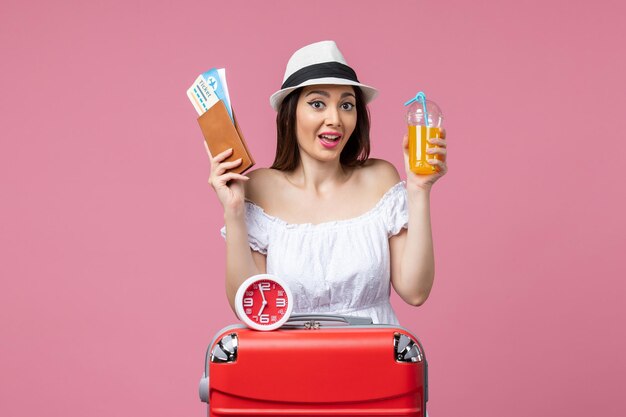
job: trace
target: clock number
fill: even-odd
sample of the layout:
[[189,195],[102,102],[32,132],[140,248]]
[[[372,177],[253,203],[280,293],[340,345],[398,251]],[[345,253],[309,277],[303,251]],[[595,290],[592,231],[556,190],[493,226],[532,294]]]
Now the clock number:
[[262,324],[269,324],[270,321],[269,314],[262,314],[261,313],[259,322]]
[[245,298],[244,297],[243,302],[244,307],[252,307],[253,305],[253,299],[251,298]]
[[277,298],[276,301],[276,307],[285,307],[286,305],[286,299],[284,298]]
[[262,282],[264,283],[259,283],[259,289],[262,291],[269,291],[270,289],[270,283],[268,282]]

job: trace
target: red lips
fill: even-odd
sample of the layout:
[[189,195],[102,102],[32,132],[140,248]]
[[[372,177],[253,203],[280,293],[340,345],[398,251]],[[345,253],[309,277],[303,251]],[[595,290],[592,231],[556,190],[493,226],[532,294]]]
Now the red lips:
[[342,134],[338,132],[326,131],[328,132],[322,132],[319,136],[325,135],[328,136],[338,136],[337,140],[338,138],[339,140],[342,136]]

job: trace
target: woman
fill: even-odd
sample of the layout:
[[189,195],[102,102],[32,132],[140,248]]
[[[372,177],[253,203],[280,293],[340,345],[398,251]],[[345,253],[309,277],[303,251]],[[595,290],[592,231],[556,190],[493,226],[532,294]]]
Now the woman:
[[[309,45],[295,52],[288,62],[282,88],[269,99],[276,111],[278,139],[276,157],[271,168],[254,170],[246,176],[227,171],[239,165],[241,161],[224,162],[230,155],[231,149],[212,157],[209,182],[215,190],[224,210],[227,257],[226,292],[232,308],[237,288],[249,276],[262,273],[276,274],[287,282],[294,296],[294,313],[330,313],[372,317],[374,323],[399,324],[389,301],[390,284],[405,302],[417,306],[426,300],[433,285],[434,263],[429,204],[431,186],[447,172],[445,139],[436,139],[432,162],[439,171],[431,175],[415,175],[408,168],[407,135],[403,142],[407,182],[402,182],[394,166],[386,161],[369,158],[369,118],[366,104],[376,96],[377,90],[360,83],[332,40]],[[443,162],[434,158],[434,154],[442,155]]]

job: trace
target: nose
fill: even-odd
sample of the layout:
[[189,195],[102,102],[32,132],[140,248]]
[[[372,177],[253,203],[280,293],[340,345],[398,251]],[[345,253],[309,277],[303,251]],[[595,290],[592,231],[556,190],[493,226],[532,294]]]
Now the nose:
[[341,121],[340,114],[337,108],[333,107],[334,106],[329,106],[326,113],[326,124],[330,126],[341,126]]

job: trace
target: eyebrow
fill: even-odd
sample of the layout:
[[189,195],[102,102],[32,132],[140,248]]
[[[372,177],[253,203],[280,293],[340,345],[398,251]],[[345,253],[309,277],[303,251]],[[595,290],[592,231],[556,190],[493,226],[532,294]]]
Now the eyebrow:
[[[313,94],[318,94],[322,95],[326,97],[330,97],[330,95],[328,92],[319,90],[315,90],[308,93],[307,93],[305,97],[310,95]],[[340,98],[343,98],[349,96],[356,98],[354,94],[349,92],[343,92]]]

